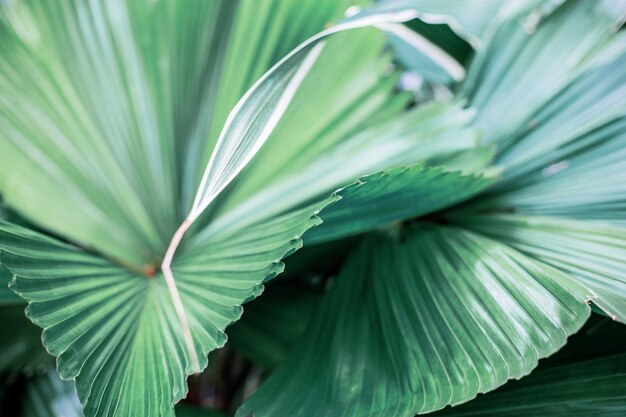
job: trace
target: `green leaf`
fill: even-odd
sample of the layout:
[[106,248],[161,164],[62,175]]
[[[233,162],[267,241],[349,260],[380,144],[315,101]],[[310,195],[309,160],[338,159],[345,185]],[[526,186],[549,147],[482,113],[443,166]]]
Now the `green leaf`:
[[398,238],[379,236],[368,239],[350,257],[325,297],[306,334],[286,361],[237,412],[238,417],[253,414],[257,417],[291,415],[294,411],[307,416],[404,416],[432,411],[472,399],[479,393],[493,390],[511,378],[519,378],[529,373],[540,359],[553,353],[565,344],[567,336],[577,331],[589,317],[590,310],[585,302],[586,292],[567,275],[497,242],[461,229],[437,226],[422,226]]
[[476,174],[464,175],[460,172],[448,172],[444,166],[429,168],[422,163],[411,167],[400,167],[361,178],[355,183],[336,192],[340,200],[328,207],[321,215],[324,222],[322,226],[311,231],[306,237],[307,243],[316,243],[328,241],[363,232],[388,223],[425,215],[460,202],[480,192],[495,181],[493,176]]
[[466,227],[505,243],[572,275],[593,294],[592,301],[614,319],[626,324],[626,228],[601,222],[580,221],[551,217],[507,215],[491,215],[489,216],[462,216],[452,219]]
[[191,209],[185,221],[193,223],[218,196],[239,174],[249,163],[265,143],[283,116],[301,85],[319,57],[325,44],[325,38],[333,34],[347,30],[371,26],[379,26],[384,29],[383,24],[406,21],[416,16],[414,11],[407,8],[377,13],[358,13],[309,38],[290,52],[263,75],[243,96],[237,103],[229,115],[221,132],[205,171]]
[[10,306],[17,305],[21,305],[25,302],[13,292],[9,289],[8,285],[12,277],[10,273],[7,269],[0,265],[0,307]]
[[528,163],[532,166],[534,158],[544,158],[554,151],[558,155],[558,147],[605,122],[612,120],[625,109],[623,101],[623,72],[617,69],[624,65],[618,63],[625,45],[623,34],[615,33],[626,17],[626,4],[607,0],[594,2],[568,1],[542,20],[514,17],[509,19],[494,32],[487,47],[479,52],[471,65],[462,93],[477,112],[475,124],[485,131],[484,143],[496,143],[501,153],[500,162],[523,171]]
[[555,417],[563,416],[582,417],[592,416],[613,417],[623,416],[626,411],[626,354],[612,356],[565,365],[553,369],[539,370],[521,381],[513,382],[503,390],[481,397],[470,403],[436,415],[465,417],[473,416],[490,417],[495,416],[528,417],[538,416]]
[[25,392],[22,401],[22,415],[32,417],[55,417],[59,416],[68,417],[83,417],[82,408],[78,399],[74,385],[72,383],[60,380],[54,369],[48,369],[46,373],[28,379]]
[[45,350],[41,344],[41,332],[36,326],[29,322],[24,313],[24,308],[21,306],[3,307],[0,308],[0,348],[0,374],[8,373],[14,375],[24,372],[30,372],[43,366],[49,366],[53,363],[53,359]]
[[[26,380],[26,388],[21,403],[21,409],[22,415],[30,417],[83,417],[84,415],[73,383],[61,380],[54,369],[49,369],[45,373],[31,377]],[[176,417],[226,417],[226,415],[217,411],[199,408],[185,404],[182,404],[176,407]]]
[[176,407],[176,417],[227,417],[227,415],[218,411],[214,410],[205,409],[184,404]]
[[[296,3],[289,0],[274,0],[262,2],[245,0],[236,2],[237,10],[229,28],[222,32],[221,40],[226,47],[219,59],[209,62],[213,65],[221,62],[222,67],[206,85],[207,89],[203,91],[194,90],[193,84],[185,95],[193,93],[206,98],[201,113],[211,116],[198,119],[202,123],[193,131],[184,162],[185,177],[181,184],[183,199],[186,203],[186,212],[190,208],[201,177],[229,114],[243,95],[269,69],[303,41],[321,31],[328,25],[341,19],[349,6],[366,2],[362,0],[304,0]],[[346,86],[335,84],[325,91],[327,99],[341,101],[347,92]],[[330,62],[337,54],[327,50],[343,47],[327,45],[315,65],[319,67],[320,61]],[[339,64],[336,72],[351,74],[351,67]],[[320,71],[314,67],[306,78],[305,83],[310,79],[319,76]],[[333,107],[324,116],[318,110],[323,106],[316,106],[319,119],[332,117]],[[203,19],[191,19],[203,28],[210,28]],[[367,90],[359,85],[353,93],[362,94]],[[197,38],[186,35],[192,47]],[[180,113],[187,113],[189,108],[195,108],[191,105],[181,109]],[[314,105],[318,97],[310,97],[310,105]],[[185,5],[192,17],[196,12]],[[303,117],[299,113],[291,111],[290,116],[296,115]],[[213,25],[216,34],[220,27]],[[182,64],[189,58],[183,55]],[[334,78],[326,76],[326,83]],[[335,43],[335,39],[331,38],[329,43]],[[372,53],[379,52],[373,47]],[[307,102],[306,98],[298,103]],[[355,45],[343,45],[347,48]]]
[[227,330],[230,345],[247,358],[268,369],[273,369],[283,362],[296,341],[303,335],[312,312],[319,303],[321,296],[321,291],[308,284],[295,280],[283,280],[279,279],[267,287],[262,297],[256,299],[245,306],[245,313],[242,318]]
[[493,416],[508,415],[524,417],[541,416],[621,416],[624,412],[624,374],[626,370],[623,351],[626,346],[625,329],[623,325],[595,314],[579,332],[568,340],[568,344],[555,355],[541,362],[538,368],[529,376],[519,381],[512,381],[497,391],[478,398],[470,403],[446,410],[435,415],[472,416]]
[[[6,223],[0,223],[0,259],[13,273],[12,289],[28,301],[27,316],[44,330],[43,341],[47,350],[57,358],[57,367],[62,378],[76,380],[78,394],[88,416],[156,415],[173,416],[173,403],[185,396],[187,389],[185,379],[193,370],[180,327],[165,281],[158,274],[152,278],[136,274],[92,254],[27,229]],[[301,246],[300,236],[309,228],[319,223],[311,207],[301,210],[249,228],[219,235],[199,235],[188,243],[174,265],[179,291],[189,319],[195,352],[204,368],[208,352],[225,344],[224,328],[241,316],[241,304],[261,294],[263,282],[282,271],[280,259]]]
[[[198,112],[181,113],[178,109],[193,103],[194,97],[181,95],[174,97],[176,89],[189,82],[192,89],[201,89],[206,79],[193,72],[211,73],[234,10],[232,2],[197,2],[189,9],[178,3],[159,2],[148,8],[151,2],[114,0],[103,4],[78,1],[64,1],[58,4],[36,1],[3,3],[0,9],[0,91],[0,121],[2,140],[0,144],[0,186],[7,203],[38,225],[139,267],[160,257],[180,218],[180,199],[172,197],[178,195],[179,166],[177,162],[185,137],[179,141],[176,133],[193,124]],[[185,40],[185,34],[206,40],[205,48]],[[189,61],[175,58],[181,52]],[[214,20],[220,25],[204,25]],[[189,15],[198,19],[189,23]]]
[[[116,0],[102,4],[69,0],[57,5],[29,1],[0,5],[0,136],[0,189],[8,204],[43,229],[61,237],[68,244],[6,223],[1,227],[1,261],[11,269],[14,289],[29,302],[29,317],[44,328],[44,344],[57,358],[60,376],[76,380],[79,395],[88,415],[171,415],[171,405],[185,394],[185,376],[205,365],[207,352],[224,343],[223,329],[241,314],[241,304],[259,294],[262,282],[283,270],[279,259],[301,245],[300,235],[318,221],[311,215],[322,206],[293,212],[293,205],[280,208],[286,214],[263,223],[251,218],[244,224],[205,228],[189,240],[173,264],[178,281],[166,280],[169,267],[159,274],[154,265],[167,258],[166,246],[191,205],[189,190],[207,153],[215,155],[199,195],[201,209],[234,178],[265,140],[284,111],[304,75],[311,70],[317,50],[314,44],[327,34],[384,20],[404,20],[410,15],[395,12],[382,16],[355,16],[311,39],[265,75],[231,114],[237,123],[226,123],[223,139],[217,145],[211,129],[224,125],[219,115],[231,108],[228,98],[235,98],[284,53],[304,39],[290,25],[320,3],[311,1],[305,9],[286,2],[267,3],[261,10],[252,2],[195,2],[191,6],[178,2],[142,0]],[[389,77],[381,89],[370,83],[362,93],[377,93],[371,112],[393,101],[392,110],[398,111],[405,100],[388,100],[394,77]],[[321,29],[338,9],[328,6],[307,23],[304,32]],[[235,58],[258,63],[258,68],[235,68]],[[372,59],[369,78],[375,78],[384,59]],[[356,116],[341,138],[358,125]],[[276,14],[282,23],[268,31]],[[275,41],[257,49],[267,36]],[[298,208],[310,201],[297,200]]]
[[[495,143],[498,148],[497,162],[505,167],[500,181],[463,209],[478,211],[514,211],[521,214],[589,219],[623,223],[626,197],[624,157],[626,117],[626,106],[622,98],[626,92],[626,77],[621,69],[626,62],[626,35],[616,30],[626,17],[626,8],[623,3],[606,1],[594,2],[569,1],[531,30],[526,29],[515,19],[504,24],[471,68],[468,82],[463,86],[471,104],[477,109],[476,124],[486,131],[485,141]],[[580,31],[581,25],[589,29]]]
[[623,209],[626,202],[626,167],[624,163],[626,156],[626,116],[598,128],[594,129],[578,137],[558,150],[536,158],[525,164],[523,170],[513,170],[523,175],[511,175],[513,171],[505,172],[503,181],[495,186],[477,201],[472,202],[471,208],[475,210],[514,209],[515,213],[546,216],[559,216],[571,218],[620,222],[626,220]]
[[[191,206],[194,190],[229,112],[241,95],[281,56],[336,18],[346,3],[329,1],[324,8],[313,0],[300,7],[288,1],[276,0],[259,5],[253,1],[193,2],[190,6],[179,2],[142,0],[114,0],[103,5],[70,0],[55,5],[33,1],[3,4],[0,8],[0,89],[3,93],[0,102],[0,189],[8,204],[37,225],[139,269],[161,259],[173,234]],[[267,90],[275,97],[283,96],[284,90]],[[300,29],[294,29],[293,23],[306,20]],[[218,159],[228,159],[222,151]],[[348,25],[359,26],[354,20]]]
[[418,12],[417,17],[428,23],[446,23],[460,36],[466,39],[475,45],[479,45],[481,37],[497,16],[498,11],[502,8],[504,2],[497,0],[480,0],[469,3],[462,0],[383,0],[367,9],[375,13],[384,11],[411,8]]
[[[280,175],[274,183],[258,191],[240,204],[220,214],[209,227],[218,230],[270,218],[292,208],[323,198],[339,188],[353,183],[356,178],[396,166],[412,164],[421,161],[432,161],[442,165],[455,161],[462,152],[476,152],[477,132],[467,126],[472,114],[461,109],[455,101],[425,105],[404,114],[371,126],[355,134],[336,146],[326,150],[292,175]],[[488,163],[488,159],[479,158],[478,166]]]
[[383,53],[384,35],[377,29],[361,29],[347,33],[340,33],[327,39],[324,49],[297,91],[290,105],[263,147],[238,178],[236,186],[227,191],[223,205],[216,209],[221,213],[226,213],[263,189],[284,179],[300,175],[303,169],[337,151],[343,142],[350,141],[353,136],[374,126],[393,120],[401,114],[401,110],[408,104],[409,97],[405,94],[393,94],[398,74],[389,71],[391,61],[389,55]]

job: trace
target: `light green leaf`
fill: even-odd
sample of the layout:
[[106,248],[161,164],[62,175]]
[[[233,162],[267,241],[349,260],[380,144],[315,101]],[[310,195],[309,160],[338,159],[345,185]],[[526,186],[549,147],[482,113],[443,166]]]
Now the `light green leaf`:
[[626,220],[624,208],[626,201],[626,125],[626,116],[590,131],[557,150],[535,158],[518,169],[514,169],[504,173],[505,179],[471,204],[471,209],[514,209],[516,213],[536,215],[562,216],[572,218],[618,222]]
[[[359,177],[392,167],[413,164],[422,161],[431,161],[443,165],[456,161],[463,152],[476,152],[477,132],[467,126],[473,114],[461,109],[455,101],[425,105],[404,114],[371,126],[355,134],[336,146],[326,150],[291,175],[280,175],[275,183],[258,191],[235,207],[220,214],[208,228],[219,230],[269,218],[290,209],[325,197],[339,188],[353,183]],[[478,158],[479,162],[471,167],[478,169],[488,162],[488,158]]]
[[492,23],[505,2],[498,0],[480,0],[469,3],[462,0],[383,0],[365,10],[376,13],[393,10],[400,10],[410,8],[418,12],[416,17],[428,23],[435,24],[446,23],[460,36],[465,38],[478,47],[481,38],[488,27]]
[[586,291],[565,274],[494,241],[461,229],[437,226],[423,226],[398,237],[372,237],[351,255],[324,299],[307,332],[288,359],[237,412],[238,417],[253,414],[258,417],[299,414],[310,416],[326,416],[330,415],[399,417],[432,411],[472,399],[479,393],[493,390],[511,378],[519,378],[529,373],[540,359],[553,353],[565,344],[567,336],[577,331],[588,318],[590,310],[585,301]]
[[626,109],[623,100],[623,72],[618,70],[623,65],[616,62],[624,51],[624,35],[615,33],[626,17],[626,4],[618,1],[604,0],[596,2],[567,1],[541,22],[517,18],[511,18],[498,27],[486,48],[480,51],[471,66],[462,93],[477,112],[475,124],[485,131],[484,143],[495,143],[501,152],[500,163],[522,169],[536,157],[545,158],[549,152],[558,152],[558,148],[579,135],[613,119]]
[[190,208],[193,191],[231,108],[248,87],[284,54],[340,16],[347,3],[333,2],[304,1],[300,6],[285,0],[269,1],[260,6],[257,1],[180,2],[141,0],[113,0],[105,4],[68,0],[58,5],[33,1],[3,3],[0,12],[0,189],[8,204],[38,225],[139,269],[160,260],[174,232]]
[[[183,114],[178,109],[194,104],[195,96],[178,95],[175,90],[202,89],[206,79],[193,71],[211,72],[233,12],[233,2],[194,2],[190,9],[177,2],[172,7],[166,2],[153,3],[146,0],[104,2],[63,1],[58,3],[32,1],[3,3],[0,7],[0,129],[0,186],[7,203],[39,225],[140,268],[160,257],[180,218],[180,199],[172,197],[178,195],[179,166],[177,161],[185,142],[185,137],[178,141],[177,133],[192,125],[198,113],[190,112]],[[186,41],[184,34],[207,41],[205,47]],[[176,60],[177,53],[183,53],[187,60]],[[190,14],[199,20],[189,23]],[[218,21],[220,25],[204,25]]]
[[[600,1],[596,2],[568,1],[531,31],[523,27],[519,20],[512,20],[504,24],[470,69],[469,79],[464,88],[471,104],[477,111],[476,125],[483,128],[486,133],[485,141],[495,144],[498,149],[497,162],[505,167],[501,180],[484,195],[472,202],[466,209],[507,211],[536,215],[552,215],[581,219],[592,219],[619,223],[624,221],[624,204],[626,200],[624,155],[626,116],[626,76],[621,70],[626,62],[626,36],[616,30],[626,17],[626,5],[622,2]],[[581,32],[581,25],[589,29]]]
[[[138,415],[173,416],[173,404],[187,394],[186,378],[193,370],[180,325],[164,280],[157,274],[152,278],[136,274],[99,257],[24,228],[6,223],[0,223],[0,261],[13,272],[12,289],[28,301],[27,316],[44,330],[43,339],[45,348],[57,358],[57,367],[62,378],[76,380],[78,394],[88,416],[117,416]],[[193,340],[193,346],[202,368],[206,366],[208,352],[225,344],[224,328],[241,316],[241,304],[261,294],[263,281],[282,271],[281,259],[301,246],[300,235],[320,221],[311,215],[315,209],[305,209],[229,234],[200,236],[188,242],[174,265],[180,295],[185,306]]]
[[[230,112],[245,93],[263,74],[300,43],[324,29],[328,25],[343,18],[345,11],[350,5],[364,3],[364,0],[306,0],[295,2],[288,0],[274,0],[259,2],[255,0],[239,0],[233,19],[228,29],[222,32],[219,38],[224,46],[218,59],[210,61],[211,65],[221,64],[219,71],[209,72],[211,82],[205,84],[205,90],[199,90],[192,85],[182,95],[193,94],[205,99],[199,112],[198,126],[193,130],[183,165],[185,176],[181,184],[186,213],[190,209],[193,198],[222,129]],[[345,86],[335,84],[323,93],[339,102],[347,92]],[[196,12],[188,5],[184,5],[192,20],[202,28],[212,28],[217,35],[220,28],[194,16]],[[329,55],[337,57],[327,45],[322,52],[320,60],[331,61]],[[195,113],[193,103],[178,110],[182,113]],[[340,73],[350,73],[351,68],[344,65],[335,69]],[[314,67],[304,81],[314,77],[319,78],[318,71]],[[188,34],[184,37],[192,46],[198,40]],[[327,116],[319,113],[320,105],[317,113],[321,120],[330,116],[334,108],[329,108]],[[180,60],[183,66],[189,57],[183,55]],[[310,97],[311,105],[315,105],[318,97]],[[356,86],[363,94],[367,86]],[[208,73],[198,71],[200,76]],[[335,43],[334,37],[329,43]]]
[[313,36],[294,49],[271,68],[248,90],[235,106],[228,117],[209,161],[188,218],[192,222],[200,215],[253,158],[267,140],[287,109],[301,84],[319,56],[324,46],[324,40],[327,36],[346,30],[381,24],[406,21],[416,16],[414,12],[407,8],[388,12],[356,14]]
[[592,301],[614,319],[626,323],[626,228],[607,223],[588,221],[580,221],[551,217],[506,215],[492,215],[488,216],[461,216],[452,220],[467,227],[505,243],[572,275],[593,293]]
[[226,190],[223,204],[215,209],[220,213],[227,213],[261,190],[285,179],[301,175],[302,169],[326,157],[342,144],[363,131],[384,123],[404,123],[400,120],[393,122],[407,105],[410,97],[406,94],[393,94],[398,77],[397,72],[390,72],[391,60],[387,53],[383,53],[384,35],[378,30],[369,28],[338,34],[327,39],[324,49],[299,88],[285,114],[250,164],[238,177],[236,186]]
[[326,209],[321,215],[324,222],[322,226],[311,231],[306,237],[307,243],[319,243],[367,231],[382,225],[428,214],[453,205],[478,193],[494,182],[494,176],[475,174],[464,175],[459,172],[449,172],[442,166],[430,168],[421,163],[411,167],[401,167],[360,178],[356,183],[336,192],[341,199]]

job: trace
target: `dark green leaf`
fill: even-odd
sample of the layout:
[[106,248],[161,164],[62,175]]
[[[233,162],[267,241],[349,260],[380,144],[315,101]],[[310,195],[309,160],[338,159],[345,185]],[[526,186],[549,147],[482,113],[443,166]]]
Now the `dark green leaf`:
[[470,403],[435,415],[466,417],[472,416],[489,417],[503,416],[518,417],[533,417],[537,416],[554,417],[622,417],[626,412],[626,354],[621,354],[593,360],[589,360],[538,371],[520,381],[513,382],[504,390],[483,396]]
[[75,386],[70,382],[60,380],[54,369],[48,369],[46,373],[29,378],[26,382],[27,386],[22,401],[22,415],[30,417],[83,417],[82,408],[76,394]]
[[295,280],[283,281],[279,280],[266,288],[263,296],[245,305],[245,313],[241,319],[227,330],[230,344],[244,356],[268,369],[273,369],[283,362],[294,344],[303,336],[310,317],[314,309],[319,303],[321,296],[321,291],[306,283]]
[[5,307],[0,308],[0,374],[8,373],[15,375],[24,372],[30,372],[43,366],[48,366],[53,363],[53,358],[46,352],[41,343],[41,331],[27,319],[24,313],[24,308],[21,306]]

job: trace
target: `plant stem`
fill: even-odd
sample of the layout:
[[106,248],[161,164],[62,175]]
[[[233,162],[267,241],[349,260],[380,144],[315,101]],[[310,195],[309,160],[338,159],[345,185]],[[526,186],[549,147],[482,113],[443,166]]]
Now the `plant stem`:
[[180,321],[184,340],[190,359],[193,372],[201,372],[199,361],[194,346],[192,334],[184,307],[181,300],[171,268],[171,264],[175,253],[184,235],[191,226],[193,221],[188,217],[181,224],[174,234],[161,264],[161,269],[170,293],[174,307]]

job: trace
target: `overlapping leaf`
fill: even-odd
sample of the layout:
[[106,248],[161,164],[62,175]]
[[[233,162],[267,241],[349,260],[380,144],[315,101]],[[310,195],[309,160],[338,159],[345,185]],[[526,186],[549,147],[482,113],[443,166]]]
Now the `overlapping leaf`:
[[[318,154],[297,172],[290,175],[282,175],[273,183],[252,195],[230,210],[223,210],[208,229],[222,229],[270,218],[293,207],[297,207],[317,199],[322,199],[339,188],[350,184],[363,175],[402,165],[412,165],[420,161],[428,161],[432,164],[450,164],[451,169],[464,170],[458,160],[466,160],[464,156],[476,157],[477,147],[477,131],[467,127],[473,113],[461,109],[454,101],[425,105],[404,114],[369,127],[347,138],[342,142]],[[489,157],[480,156],[466,166],[469,171],[478,171],[489,163]],[[224,207],[229,208],[228,197]]]
[[72,383],[60,380],[54,369],[49,369],[43,374],[34,376],[28,379],[26,389],[22,401],[21,411],[23,415],[31,417],[55,417],[59,416],[68,417],[83,417],[82,408],[76,394],[75,388]]
[[[475,87],[470,99],[478,109],[477,123],[487,127],[487,140],[496,143],[500,150],[498,161],[506,166],[502,181],[464,209],[483,211],[511,211],[521,216],[485,216],[470,218],[461,213],[454,217],[455,221],[507,243],[574,275],[595,294],[594,302],[613,317],[623,320],[626,306],[624,302],[624,276],[622,231],[625,196],[624,159],[626,108],[623,98],[626,86],[626,78],[620,69],[626,61],[626,37],[613,31],[626,18],[626,8],[619,2],[587,2],[571,1],[560,7],[529,34],[514,20],[501,28],[502,41],[494,40],[471,73],[475,78],[465,86],[469,90]],[[500,92],[517,87],[524,102],[512,102]],[[505,64],[525,69],[521,79],[505,68]],[[504,115],[498,109],[510,106],[521,109]],[[594,29],[581,32],[578,28],[583,24]],[[504,47],[517,52],[508,56]],[[541,64],[537,58],[537,51],[542,51]]]
[[4,267],[0,266],[0,307],[15,305],[23,305],[23,300],[14,293],[7,287],[12,277],[10,272]]
[[[529,23],[523,16],[510,19],[498,27],[488,46],[479,52],[471,67],[462,92],[477,111],[476,124],[485,130],[485,143],[496,143],[502,154],[500,162],[522,169],[536,157],[543,159],[576,136],[614,118],[624,111],[624,104],[619,99],[623,85],[623,73],[617,69],[624,42],[622,35],[614,33],[626,17],[626,4],[609,0],[592,2],[567,1],[543,20]],[[582,25],[588,30],[580,31]]]
[[[78,393],[87,415],[97,416],[138,415],[173,416],[173,404],[186,394],[186,376],[193,371],[167,287],[161,277],[148,278],[129,271],[111,262],[45,236],[4,222],[0,227],[2,247],[1,260],[15,275],[11,288],[28,301],[27,316],[44,329],[43,342],[49,352],[57,357],[57,367],[62,378],[76,380]],[[204,368],[208,352],[226,343],[224,328],[242,315],[241,304],[260,294],[263,281],[282,271],[280,259],[300,246],[299,235],[319,222],[312,214],[313,209],[307,208],[234,234],[225,234],[191,242],[175,265],[179,290],[187,312],[197,356]]]
[[283,282],[279,281],[267,287],[263,296],[246,305],[246,314],[236,323],[228,329],[229,344],[246,357],[268,369],[272,369],[282,363],[293,346],[304,333],[307,324],[314,309],[317,305],[321,297],[321,291],[306,283],[301,283],[297,280]]
[[32,372],[42,367],[48,367],[54,362],[54,358],[47,353],[41,344],[41,332],[39,328],[33,324],[25,317],[23,304],[7,307],[0,307],[0,351],[0,374],[16,376],[23,372]]
[[[186,321],[173,308],[178,301],[153,265],[158,262],[185,208],[186,184],[194,175],[192,158],[201,158],[213,145],[207,122],[220,97],[234,95],[213,89],[224,68],[232,68],[232,59],[220,60],[231,42],[245,42],[247,27],[238,24],[231,29],[232,19],[254,19],[252,4],[239,9],[234,2],[198,3],[189,8],[179,3],[118,0],[104,4],[67,1],[57,7],[39,2],[2,5],[2,95],[1,189],[8,203],[47,229],[105,254],[106,258],[10,224],[2,225],[2,262],[14,273],[13,288],[29,302],[29,317],[44,329],[44,345],[57,357],[61,377],[74,378],[87,415],[171,415],[172,404],[186,394],[185,376],[206,364],[206,352],[225,343],[224,328],[241,314],[241,304],[259,294],[262,282],[281,271],[280,259],[300,245],[299,236],[317,221],[311,216],[324,204],[276,217],[262,224],[251,222],[226,229],[211,228],[187,244],[174,265]],[[301,78],[311,69],[312,58],[277,67],[240,102],[251,111],[231,113],[239,122],[227,125],[213,167],[219,170],[208,176],[209,188],[217,193],[240,171],[259,142],[248,128],[261,126],[262,138],[282,114]],[[305,27],[323,26],[336,9],[327,8]],[[378,75],[379,56],[368,55],[366,76]],[[179,54],[197,50],[196,41],[206,46],[189,63],[175,59]],[[286,47],[280,40],[281,47],[262,49],[267,65],[273,63],[272,54]],[[234,86],[246,88],[251,76],[245,67]],[[180,341],[188,321],[192,336],[191,349]],[[363,92],[381,90],[383,102],[392,84],[378,90],[371,81]],[[172,28],[172,38],[153,37],[163,26]],[[345,27],[356,27],[376,21],[369,15],[364,23],[353,18]],[[301,9],[288,5],[283,21]],[[275,40],[290,29],[282,26],[274,30]],[[279,10],[269,5],[266,20]],[[306,45],[292,54],[313,52]],[[243,48],[256,55],[253,42]],[[208,145],[197,146],[209,135]],[[252,144],[239,152],[237,145]],[[340,97],[344,91],[328,92]],[[264,104],[263,97],[276,99]]]
[[625,377],[624,350],[626,346],[625,327],[606,318],[594,315],[580,332],[571,338],[566,346],[554,356],[542,362],[537,370],[520,381],[513,381],[495,392],[478,398],[472,402],[435,414],[445,416],[496,416],[507,415],[523,417],[572,415],[573,416],[621,416],[624,412],[624,391]]
[[307,243],[318,243],[360,233],[388,223],[421,216],[455,204],[478,193],[493,182],[494,178],[487,175],[464,175],[459,172],[449,172],[443,167],[428,168],[423,164],[410,167],[401,167],[360,178],[358,182],[337,192],[340,200],[326,209],[322,215],[324,224],[307,235]]
[[554,353],[588,318],[590,310],[585,303],[586,291],[565,274],[494,241],[460,229],[434,226],[415,229],[400,238],[371,238],[351,256],[324,300],[307,333],[307,338],[297,345],[289,358],[239,410],[238,415],[272,416],[300,414],[310,416],[344,415],[348,416],[403,416],[437,410],[449,404],[461,403],[503,384],[510,378],[518,378],[527,374],[536,366],[538,359]]
[[469,417],[470,416],[493,417],[505,415],[513,417],[532,417],[536,416],[557,417],[565,415],[575,417],[599,416],[606,417],[620,417],[626,412],[626,355],[621,354],[603,358],[565,365],[554,369],[540,370],[523,380],[515,382],[505,390],[482,397],[468,404],[439,414],[443,416]]
[[[226,212],[236,207],[261,189],[288,178],[301,175],[303,169],[321,158],[326,158],[336,147],[362,131],[399,116],[399,111],[407,104],[409,97],[405,94],[392,94],[398,77],[395,72],[389,73],[390,57],[382,52],[384,45],[384,35],[377,29],[362,29],[353,32],[337,34],[326,41],[326,45],[308,75],[301,84],[284,116],[275,128],[265,144],[238,179],[219,211]],[[393,124],[404,123],[405,127],[409,123],[394,119]]]
[[626,323],[626,228],[600,222],[580,221],[550,217],[501,215],[493,216],[468,217],[455,220],[467,227],[517,248],[526,253],[573,275],[594,294],[593,301],[613,318]]
[[[27,379],[25,392],[21,401],[21,415],[32,417],[83,417],[84,415],[73,384],[69,382],[61,380],[54,369],[48,369],[45,373],[32,376]],[[216,411],[203,409],[188,405],[181,405],[176,408],[176,417],[225,417],[225,415]]]
[[[318,1],[300,7],[278,0],[259,8],[255,2],[199,2],[188,5],[166,1],[118,0],[102,4],[66,1],[58,5],[36,2],[2,4],[1,74],[2,96],[0,187],[8,203],[42,226],[138,268],[158,261],[191,202],[192,194],[232,106],[263,72],[304,39],[322,29],[330,20],[338,18],[345,5],[335,2],[331,6],[317,9]],[[295,31],[289,22],[304,10],[315,10],[308,22]],[[270,42],[263,36],[269,22],[283,22],[273,30]],[[344,94],[336,90],[327,92],[329,96]]]

